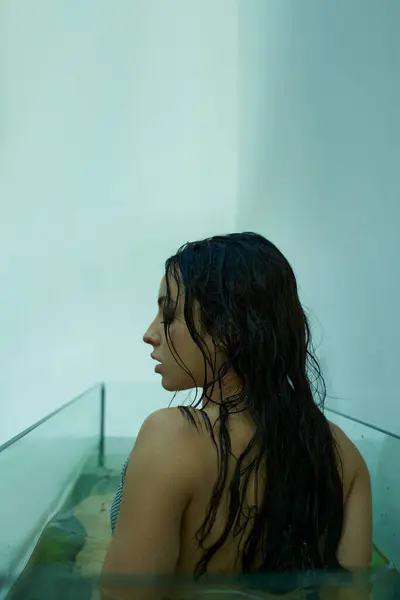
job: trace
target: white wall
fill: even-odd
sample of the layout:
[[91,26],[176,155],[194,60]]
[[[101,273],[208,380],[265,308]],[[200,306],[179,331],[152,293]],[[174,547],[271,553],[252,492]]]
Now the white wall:
[[1,94],[0,127],[0,443],[99,380],[146,380],[152,377],[152,366],[141,337],[154,312],[157,293],[165,259],[185,241],[217,233],[233,230],[237,163],[237,0],[132,0],[79,2],[68,0],[3,0],[0,5],[0,80]]
[[240,189],[236,226],[238,230],[253,229],[267,236],[281,248],[294,266],[306,305],[312,310],[317,344],[323,339],[319,352],[325,370],[329,393],[341,399],[328,401],[332,407],[400,434],[400,405],[398,391],[400,320],[400,271],[399,267],[400,245],[400,3],[396,0],[339,0],[332,2],[305,0],[240,0],[240,75]]

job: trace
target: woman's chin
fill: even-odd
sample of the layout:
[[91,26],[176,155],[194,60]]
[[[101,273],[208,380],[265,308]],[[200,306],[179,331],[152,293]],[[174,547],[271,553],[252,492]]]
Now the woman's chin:
[[161,384],[163,388],[167,391],[172,392],[177,392],[187,390],[194,386],[187,385],[184,385],[180,382],[175,380],[175,382],[167,377],[163,374],[162,373],[161,380]]
[[167,391],[172,392],[181,392],[190,390],[194,388],[194,385],[189,383],[186,385],[181,382],[177,383],[175,380],[175,383],[170,380],[163,375],[161,380],[161,384],[163,388]]
[[176,387],[172,386],[168,383],[168,379],[163,376],[162,376],[161,380],[161,384],[163,388],[167,391],[176,391]]

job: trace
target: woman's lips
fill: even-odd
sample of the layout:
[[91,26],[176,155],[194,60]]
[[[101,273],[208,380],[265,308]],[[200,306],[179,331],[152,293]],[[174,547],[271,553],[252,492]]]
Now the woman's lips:
[[154,369],[155,372],[161,374],[163,369],[162,368],[162,364],[156,356],[152,353],[151,356],[152,359],[160,362],[156,365]]

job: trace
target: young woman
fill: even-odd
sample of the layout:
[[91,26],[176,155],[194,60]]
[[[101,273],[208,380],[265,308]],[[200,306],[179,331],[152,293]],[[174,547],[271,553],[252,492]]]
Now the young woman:
[[[158,312],[142,339],[150,346],[163,387],[171,392],[195,388],[201,392],[193,407],[164,408],[149,416],[143,424],[130,457],[112,510],[114,534],[103,566],[103,574],[188,574],[196,578],[206,574],[294,572],[343,567],[350,570],[367,567],[372,559],[370,475],[360,453],[340,429],[328,421],[323,413],[324,386],[317,360],[313,354],[308,323],[299,300],[295,276],[286,258],[273,244],[254,232],[214,237],[185,245],[167,261],[158,296]],[[105,586],[110,597],[131,598],[128,592]]]

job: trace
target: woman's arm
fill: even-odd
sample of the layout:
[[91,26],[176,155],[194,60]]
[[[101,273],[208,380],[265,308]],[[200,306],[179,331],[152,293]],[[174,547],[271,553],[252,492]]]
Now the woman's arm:
[[[363,458],[359,454],[359,467],[356,473],[346,501],[344,507],[344,516],[342,532],[337,555],[338,561],[344,569],[354,572],[356,580],[356,573],[366,571],[371,566],[372,558],[372,499],[370,477],[367,467]],[[357,586],[356,582],[353,588],[331,589],[327,588],[319,590],[319,597],[323,600],[367,600],[371,598],[369,585],[361,583]]]
[[338,549],[338,560],[342,567],[349,570],[357,570],[367,568],[371,565],[372,557],[372,499],[370,477],[367,466],[360,456],[360,465],[356,474],[344,507],[344,518],[341,538]]
[[[108,548],[101,575],[101,585],[104,598],[116,598],[123,600],[129,600],[139,598],[161,598],[166,591],[161,589],[140,588],[140,582],[135,581],[135,576],[168,575],[174,573],[180,552],[180,534],[182,517],[192,497],[193,481],[196,471],[195,458],[197,454],[191,446],[193,438],[193,430],[177,409],[164,409],[151,415],[143,424],[128,463],[119,517],[112,540]],[[107,582],[107,576],[119,576],[132,576],[132,584],[120,586],[116,583]]]

